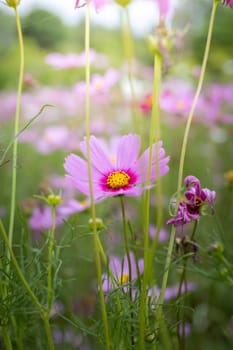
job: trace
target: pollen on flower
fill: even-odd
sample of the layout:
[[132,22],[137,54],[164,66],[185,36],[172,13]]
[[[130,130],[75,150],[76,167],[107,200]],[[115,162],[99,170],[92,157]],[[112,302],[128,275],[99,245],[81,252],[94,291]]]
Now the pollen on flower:
[[124,187],[128,186],[130,178],[130,176],[124,171],[114,171],[108,175],[107,180],[106,182],[109,187],[109,188],[114,189],[124,188]]
[[224,174],[226,179],[229,183],[233,183],[233,170],[231,170],[229,171]]
[[104,85],[104,83],[102,79],[97,79],[93,84],[93,85],[95,89],[95,90],[99,91],[103,89]]
[[182,100],[178,100],[176,103],[176,107],[181,110],[184,110],[186,107],[186,103]]
[[126,274],[122,274],[120,277],[119,275],[118,282],[123,285],[124,284],[128,281],[129,276]]
[[153,103],[153,98],[151,94],[149,94],[146,99],[146,101],[148,105],[148,106],[152,107]]

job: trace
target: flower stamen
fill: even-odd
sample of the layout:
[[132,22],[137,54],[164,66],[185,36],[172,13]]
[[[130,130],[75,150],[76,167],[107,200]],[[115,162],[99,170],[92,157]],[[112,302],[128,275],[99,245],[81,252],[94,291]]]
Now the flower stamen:
[[124,171],[115,171],[111,173],[110,173],[107,178],[107,181],[106,181],[109,188],[114,189],[124,188],[125,187],[129,185],[130,176]]
[[118,278],[118,282],[122,285],[128,282],[129,276],[127,274],[123,274]]

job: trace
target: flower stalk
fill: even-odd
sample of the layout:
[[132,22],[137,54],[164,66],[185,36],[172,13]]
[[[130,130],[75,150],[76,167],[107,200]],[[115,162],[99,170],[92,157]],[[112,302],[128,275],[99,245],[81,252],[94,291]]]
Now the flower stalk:
[[[191,108],[188,118],[185,130],[181,152],[179,168],[178,180],[177,191],[178,197],[181,191],[184,166],[185,157],[187,145],[191,124],[196,106],[201,90],[203,84],[206,67],[209,54],[211,41],[213,30],[214,22],[218,1],[214,0],[212,6],[211,14],[210,19],[205,50],[203,59],[202,64],[200,76],[197,88]],[[176,228],[174,225],[172,225],[171,232],[165,264],[164,274],[163,277],[161,290],[158,302],[157,321],[159,325],[162,316],[162,306],[164,302],[164,297],[168,279],[170,265],[171,265],[173,247],[175,238]],[[179,200],[177,197],[176,206],[176,211],[178,208]]]
[[53,249],[54,243],[55,227],[56,211],[56,207],[54,204],[52,207],[52,222],[51,229],[49,234],[49,238],[48,257],[48,272],[47,299],[47,309],[48,315],[49,315],[53,302],[53,295],[54,293],[52,279],[53,281],[52,272],[52,267]]
[[156,161],[156,179],[157,185],[156,190],[157,204],[158,202],[157,211],[157,227],[156,236],[153,242],[151,250],[149,247],[149,221],[150,195],[150,191],[147,191],[145,195],[145,203],[144,226],[144,257],[145,269],[142,286],[142,292],[140,302],[141,302],[140,311],[140,345],[141,349],[144,349],[144,345],[145,327],[146,326],[145,319],[146,297],[146,289],[148,285],[151,275],[151,269],[153,257],[156,247],[158,239],[159,232],[161,227],[162,219],[162,209],[161,186],[160,172],[159,159],[159,150],[158,143],[160,136],[160,102],[159,104],[160,96],[161,77],[162,63],[162,58],[159,53],[155,53],[154,58],[154,76],[153,99],[150,133],[149,157],[148,174],[148,185],[150,184],[150,180],[152,167],[152,154],[153,156],[152,146],[155,139],[156,143],[157,141],[155,155]]
[[32,301],[38,310],[44,323],[44,325],[48,341],[49,346],[49,350],[54,350],[54,344],[49,322],[49,318],[46,310],[41,304],[29,285],[22,273],[11,246],[6,232],[1,220],[0,221],[0,232],[5,243],[8,249],[9,255],[11,260],[19,279],[26,290]]
[[18,144],[18,139],[16,136],[19,131],[20,109],[22,90],[23,83],[24,65],[24,48],[22,30],[21,25],[20,18],[17,6],[15,8],[14,6],[18,36],[20,56],[19,63],[20,61],[19,70],[18,91],[17,96],[17,100],[15,116],[14,131],[13,153],[12,160],[12,174],[11,197],[10,215],[9,230],[9,241],[11,247],[12,245],[14,226],[15,211],[16,203],[16,198],[17,176],[17,166]]
[[91,210],[93,226],[94,248],[98,283],[99,287],[100,301],[102,317],[104,328],[105,340],[106,350],[110,350],[110,344],[109,329],[106,309],[103,290],[102,285],[102,273],[100,255],[100,243],[97,230],[96,221],[96,213],[94,197],[93,188],[92,178],[91,163],[90,140],[90,61],[89,57],[90,45],[90,11],[89,2],[86,5],[85,30],[85,41],[86,63],[85,73],[86,75],[86,92],[85,109],[86,131],[86,138],[87,158],[88,176],[90,195]]

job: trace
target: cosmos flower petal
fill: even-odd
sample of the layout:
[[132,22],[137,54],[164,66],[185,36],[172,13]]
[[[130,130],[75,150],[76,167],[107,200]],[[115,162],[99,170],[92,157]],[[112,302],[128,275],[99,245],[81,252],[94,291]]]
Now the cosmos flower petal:
[[[159,161],[159,169],[160,177],[164,175],[168,172],[169,168],[167,164],[169,160],[169,157],[163,158],[165,154],[164,148],[163,150],[162,146],[162,142],[161,141],[152,145],[152,156],[151,175],[150,180],[152,181],[156,180],[157,174],[156,175],[156,170],[157,158]],[[148,180],[149,155],[150,151],[148,147],[145,151],[141,156],[136,162],[133,168],[138,175],[138,183],[146,183]]]
[[[90,138],[90,144],[91,162],[92,166],[101,173],[104,174],[107,172],[111,171],[113,168],[113,166],[111,162],[102,145],[102,141],[101,143],[96,137],[92,136]],[[85,156],[87,159],[87,150],[86,139],[80,143],[80,148],[82,152]]]
[[82,158],[74,154],[71,154],[65,158],[65,162],[64,167],[65,169],[72,177],[77,178],[81,180],[82,179],[85,181],[87,181],[88,177],[88,173],[87,162],[82,159]]
[[133,163],[137,160],[140,149],[141,144],[140,137],[136,135],[129,134],[122,137],[119,143],[117,151],[116,162],[116,167],[119,169],[126,169],[130,168]]
[[[103,144],[102,140],[99,140],[93,136],[90,137],[90,156],[94,199],[98,201],[106,198],[120,195],[133,196],[140,196],[143,191],[151,188],[152,184],[146,184],[148,176],[149,160],[149,149],[146,150],[138,160],[140,145],[140,136],[130,134],[119,138],[117,147],[114,147],[114,152],[108,150]],[[87,161],[82,159],[76,155],[72,154],[65,159],[65,169],[68,173],[67,177],[75,187],[84,193],[89,197],[88,172]],[[157,178],[156,166],[159,166],[159,171],[161,177],[169,170],[168,165],[169,157],[165,157],[165,153],[161,141],[152,146],[151,182]],[[80,143],[80,148],[83,154],[87,157],[87,150],[86,139]]]

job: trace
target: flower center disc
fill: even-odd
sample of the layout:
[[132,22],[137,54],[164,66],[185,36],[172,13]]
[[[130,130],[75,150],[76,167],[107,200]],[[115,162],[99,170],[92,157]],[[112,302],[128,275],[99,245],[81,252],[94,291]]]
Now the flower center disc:
[[130,177],[126,172],[122,171],[116,171],[109,174],[107,180],[107,185],[112,189],[117,189],[125,187],[129,184]]
[[119,283],[123,285],[124,284],[128,281],[128,275],[126,274],[121,275],[118,279]]

